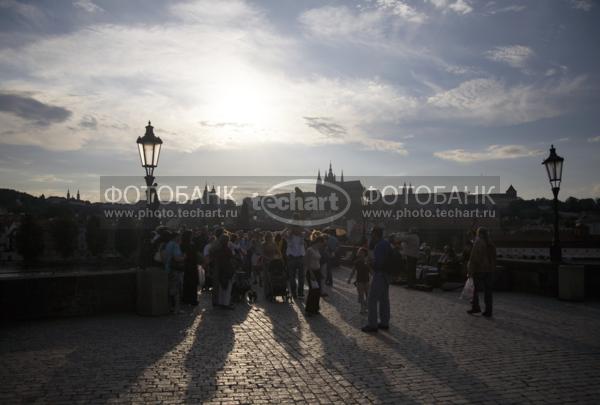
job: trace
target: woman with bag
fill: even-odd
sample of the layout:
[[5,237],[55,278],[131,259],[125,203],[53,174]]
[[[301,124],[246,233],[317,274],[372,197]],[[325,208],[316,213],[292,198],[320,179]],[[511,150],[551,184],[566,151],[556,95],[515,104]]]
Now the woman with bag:
[[222,234],[219,239],[215,254],[215,263],[217,270],[217,281],[219,285],[218,294],[218,306],[227,309],[233,309],[231,302],[231,293],[233,282],[233,277],[235,273],[233,262],[234,257],[229,243],[230,241],[229,236]]
[[306,278],[308,282],[309,290],[308,296],[306,302],[305,311],[308,316],[311,316],[319,314],[320,307],[319,303],[321,295],[321,255],[320,251],[324,248],[324,238],[321,236],[317,236],[313,243],[306,251]]
[[472,304],[472,308],[467,313],[472,315],[481,312],[479,301],[479,292],[484,291],[484,297],[485,309],[482,315],[488,317],[492,317],[493,301],[492,293],[494,272],[496,265],[496,249],[489,236],[486,228],[480,227],[477,231],[477,236],[472,249],[467,268],[469,277],[473,277],[474,288]]

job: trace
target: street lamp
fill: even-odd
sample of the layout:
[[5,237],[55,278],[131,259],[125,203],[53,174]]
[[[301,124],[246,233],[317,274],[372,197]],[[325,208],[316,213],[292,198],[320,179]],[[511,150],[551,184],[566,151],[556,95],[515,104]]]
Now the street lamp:
[[[158,209],[159,201],[156,192],[156,187],[154,174],[154,170],[158,164],[162,141],[159,137],[155,136],[151,122],[149,121],[146,127],[146,131],[143,137],[138,137],[137,140],[138,149],[142,167],[145,169],[145,180],[147,188],[146,193],[147,199],[146,203],[149,210],[154,211]],[[155,224],[155,219],[147,213],[144,217],[140,243],[140,251],[139,264],[142,269],[147,268],[153,264],[152,237],[152,230]]]
[[556,154],[556,151],[553,145],[551,145],[550,154],[542,163],[545,166],[550,184],[551,185],[554,198],[553,202],[554,210],[554,233],[553,240],[550,252],[551,261],[558,264],[562,259],[562,253],[560,245],[559,234],[558,196],[562,177],[562,172],[564,159]]
[[155,178],[154,178],[153,173],[158,164],[161,147],[163,142],[159,137],[155,136],[150,120],[146,127],[146,131],[143,137],[138,137],[137,142],[142,167],[145,169],[146,174],[145,179],[148,189],[147,193],[148,197],[147,201],[148,205],[152,205],[153,199],[152,200],[153,194],[152,192]]

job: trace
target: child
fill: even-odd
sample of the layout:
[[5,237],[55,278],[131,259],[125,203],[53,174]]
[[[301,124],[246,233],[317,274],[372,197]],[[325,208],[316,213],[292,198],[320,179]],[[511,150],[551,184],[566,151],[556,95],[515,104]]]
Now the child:
[[367,302],[370,276],[369,275],[371,269],[367,262],[367,252],[365,248],[360,248],[357,253],[357,258],[354,263],[352,272],[348,280],[349,284],[356,272],[356,278],[355,283],[358,294],[358,301],[361,306],[360,314],[367,314]]

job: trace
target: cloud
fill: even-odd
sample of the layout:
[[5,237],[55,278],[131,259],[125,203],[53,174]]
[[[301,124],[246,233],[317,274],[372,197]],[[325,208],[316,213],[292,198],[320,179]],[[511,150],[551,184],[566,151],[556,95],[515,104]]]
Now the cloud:
[[41,102],[31,97],[8,93],[0,92],[0,112],[4,112],[13,114],[30,122],[34,123],[39,126],[46,126],[55,123],[60,123],[65,121],[73,114],[67,109],[59,106],[55,106]]
[[[328,144],[349,145],[363,149],[406,152],[401,137],[392,134],[414,132],[413,128],[404,131],[403,125],[446,125],[448,121],[469,125],[512,125],[564,114],[574,107],[571,95],[579,90],[582,80],[546,78],[533,84],[510,85],[495,78],[466,80],[449,88],[438,85],[414,92],[409,88],[364,72],[352,75],[326,69],[327,73],[303,72],[301,68],[307,60],[306,43],[284,35],[273,26],[261,10],[243,1],[233,0],[215,3],[211,1],[189,2],[168,5],[166,22],[155,25],[137,24],[133,25],[95,24],[68,33],[40,37],[24,46],[0,49],[0,70],[20,72],[21,78],[9,81],[10,94],[37,94],[72,113],[71,118],[39,130],[30,122],[17,117],[3,126],[2,143],[38,145],[44,148],[74,150],[84,147],[130,151],[132,139],[143,133],[147,120],[151,119],[158,134],[172,150],[189,152],[201,149],[245,149],[267,144],[316,145]],[[301,17],[312,21],[321,34],[344,37],[343,33],[372,34],[369,44],[385,33],[377,23],[388,19],[405,20],[378,6],[360,12],[344,7],[325,7],[308,11]],[[430,65],[447,66],[426,48],[422,53],[412,49],[410,56]],[[102,145],[98,144],[94,131],[102,131]],[[389,49],[396,48],[394,41],[388,41]],[[49,144],[48,139],[61,139]]]
[[371,151],[388,152],[399,154],[404,156],[408,154],[408,151],[404,148],[404,144],[398,141],[381,139],[374,139],[371,138],[363,140],[361,143],[363,150]]
[[399,26],[408,24],[413,26],[422,24],[427,20],[427,16],[401,0],[375,0],[370,7],[364,7],[357,10],[344,6],[326,6],[310,9],[303,12],[298,19],[306,32],[316,38],[332,40],[343,40],[347,42],[361,42],[373,45],[379,40],[387,36],[388,32]]
[[430,3],[434,5],[438,9],[440,9],[446,12],[450,10],[459,14],[465,15],[473,11],[473,9],[468,0],[458,0],[454,1],[448,0],[429,0]]
[[347,130],[343,126],[336,123],[329,117],[303,117],[306,121],[306,125],[316,130],[320,133],[326,137],[331,138],[338,138],[342,137],[347,134]]
[[413,23],[420,24],[426,21],[427,17],[426,15],[418,11],[406,3],[400,0],[376,0],[376,4],[380,10],[383,10],[408,22]]
[[451,9],[457,13],[462,14],[466,14],[470,13],[473,9],[470,5],[466,0],[457,0],[457,1],[453,3],[449,6],[450,8]]
[[435,152],[433,156],[446,160],[462,163],[467,163],[481,161],[509,159],[513,159],[541,155],[543,151],[536,149],[531,149],[523,145],[492,145],[481,151],[469,151],[462,149],[457,149]]
[[103,12],[104,10],[90,0],[78,0],[73,2],[73,5],[77,8],[79,8],[85,11],[90,13]]
[[[234,0],[212,7],[213,2],[178,3],[172,6],[170,23],[156,26],[98,24],[66,34],[44,37],[16,49],[0,48],[0,67],[19,71],[28,79],[10,82],[11,91],[23,94],[37,92],[67,108],[77,120],[43,132],[34,130],[16,121],[10,125],[11,135],[1,137],[4,143],[38,145],[44,148],[71,150],[83,147],[131,150],[130,138],[143,129],[148,119],[152,120],[156,132],[170,149],[187,152],[202,149],[240,149],[265,144],[293,144],[316,145],[332,143],[322,132],[346,131],[345,142],[363,149],[370,139],[384,137],[367,130],[374,123],[399,121],[416,107],[417,100],[390,83],[371,77],[329,77],[321,75],[304,76],[296,74],[296,68],[305,57],[303,49],[296,41],[277,32],[264,15],[244,2]],[[313,121],[310,128],[303,117],[327,117],[331,123]],[[368,147],[399,150],[398,145],[390,143],[385,147],[379,142]],[[94,130],[104,132],[103,144],[97,144]],[[47,143],[48,137],[59,138],[60,142]]]
[[380,52],[382,60],[390,58],[401,60],[403,64],[418,66],[425,64],[435,67],[444,73],[455,75],[472,74],[477,70],[470,66],[463,66],[448,62],[427,47],[417,45],[411,41],[406,41],[406,37],[413,36],[418,27],[427,20],[427,16],[420,12],[415,11],[415,15],[408,11],[404,12],[404,17],[400,16],[405,8],[397,1],[374,1],[367,7],[363,7],[357,10],[344,6],[325,6],[304,11],[298,18],[300,24],[306,37],[313,39],[320,45],[325,44],[333,46],[338,50],[340,45],[359,46],[370,52]]
[[216,128],[230,127],[237,128],[243,128],[247,126],[248,125],[244,123],[234,122],[213,122],[205,120],[201,120],[203,121],[199,121],[199,125],[203,127]]
[[43,175],[38,175],[31,177],[31,181],[35,182],[48,183],[70,183],[74,182],[72,180],[59,177],[53,174],[45,174]]
[[84,115],[80,121],[79,125],[80,127],[95,130],[97,129],[98,123],[96,118],[90,115]]
[[5,9],[10,11],[16,15],[18,19],[26,21],[27,23],[38,27],[43,25],[46,21],[46,15],[37,7],[35,5],[29,4],[14,0],[0,0],[0,9]]
[[500,46],[486,52],[485,55],[489,60],[507,64],[512,67],[517,68],[524,68],[528,62],[534,55],[534,51],[529,47],[521,45],[514,45],[510,46]]
[[594,136],[596,137],[591,137],[586,140],[591,143],[595,143],[600,142],[600,136]]
[[[522,11],[526,9],[526,5],[510,5],[505,7],[495,8],[490,10],[485,13],[485,14],[489,15],[493,15],[498,14],[509,12],[518,12]],[[495,6],[495,4],[490,4],[490,6]]]
[[593,6],[593,4],[592,0],[569,0],[570,5],[575,9],[585,11],[587,12],[591,10]]
[[427,99],[427,112],[433,118],[458,121],[468,124],[477,125],[513,125],[536,121],[540,119],[559,116],[567,113],[572,110],[572,99],[584,89],[585,77],[581,76],[572,79],[552,80],[542,85],[524,84],[509,86],[502,81],[492,78],[485,78],[469,80],[450,90],[439,92]]
[[339,39],[348,40],[352,38],[360,39],[363,38],[375,38],[383,36],[383,22],[384,14],[378,11],[371,11],[355,12],[344,6],[336,7],[327,6],[308,10],[300,14],[299,21],[307,33],[317,38],[333,40]]

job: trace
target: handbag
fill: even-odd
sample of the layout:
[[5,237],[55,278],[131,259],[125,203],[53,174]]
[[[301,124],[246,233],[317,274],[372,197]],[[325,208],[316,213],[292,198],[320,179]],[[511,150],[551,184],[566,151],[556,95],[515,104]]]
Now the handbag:
[[460,296],[460,299],[470,300],[473,298],[474,290],[474,285],[473,278],[469,277],[467,280],[463,289]]
[[206,278],[206,274],[205,270],[202,265],[198,265],[197,267],[198,273],[198,282],[199,288],[203,288],[205,284]]

